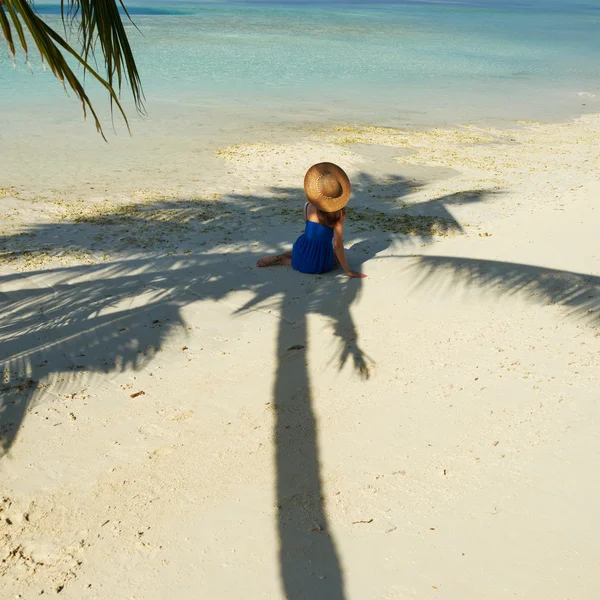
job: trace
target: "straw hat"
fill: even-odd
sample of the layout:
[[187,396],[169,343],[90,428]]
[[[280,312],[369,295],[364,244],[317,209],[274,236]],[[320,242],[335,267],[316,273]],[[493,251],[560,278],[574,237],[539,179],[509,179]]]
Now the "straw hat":
[[305,193],[309,201],[317,208],[325,212],[334,212],[341,209],[348,203],[351,192],[351,186],[347,175],[340,167],[332,163],[327,162],[323,162],[314,165],[307,171],[304,181],[304,187]]

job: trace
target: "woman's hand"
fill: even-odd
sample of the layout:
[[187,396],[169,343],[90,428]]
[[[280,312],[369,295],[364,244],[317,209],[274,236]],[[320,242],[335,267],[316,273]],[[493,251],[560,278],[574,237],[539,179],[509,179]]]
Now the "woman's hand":
[[349,270],[351,271],[347,271],[346,274],[349,278],[366,278],[367,276],[366,274],[355,271]]

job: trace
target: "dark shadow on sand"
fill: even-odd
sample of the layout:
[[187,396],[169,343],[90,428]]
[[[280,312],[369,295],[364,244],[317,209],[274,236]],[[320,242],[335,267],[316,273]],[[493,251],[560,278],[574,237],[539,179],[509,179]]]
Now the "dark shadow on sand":
[[447,256],[413,256],[404,258],[409,262],[406,268],[415,274],[415,285],[430,295],[439,294],[442,289],[447,294],[454,286],[466,284],[479,290],[492,292],[499,295],[521,295],[543,305],[556,305],[562,308],[569,318],[592,326],[600,326],[600,277],[592,275],[517,263]]
[[[306,357],[311,345],[307,332],[307,318],[309,314],[319,314],[331,321],[338,346],[336,357],[339,369],[350,360],[359,378],[368,379],[366,356],[359,344],[357,329],[349,309],[360,295],[362,280],[341,280],[328,275],[315,285],[315,278],[289,272],[296,282],[286,281],[287,289],[280,302],[281,318],[278,335],[276,376],[273,391],[273,407],[275,411],[275,457],[277,477],[277,498],[280,569],[286,598],[297,600],[308,598],[319,600],[341,600],[345,598],[343,570],[328,522],[319,456],[318,428],[313,409],[314,398],[312,392]],[[365,251],[366,243],[361,243],[348,253],[352,264],[357,268],[388,246],[388,242],[373,240]],[[266,299],[259,294],[242,311],[251,309]],[[297,295],[301,285],[312,285],[307,295]]]
[[[274,306],[280,313],[273,401],[276,414],[275,426],[280,574],[286,597],[291,600],[341,600],[345,598],[343,570],[327,518],[318,447],[319,438],[306,356],[312,341],[307,338],[307,315],[319,314],[331,321],[338,346],[336,357],[339,368],[351,361],[358,377],[368,377],[366,359],[351,312],[365,283],[332,273],[318,278],[287,271],[274,275],[273,269],[255,269],[254,265],[263,252],[252,249],[252,242],[261,243],[260,231],[271,230],[275,239],[271,252],[287,249],[301,229],[302,189],[273,189],[270,197],[232,196],[210,206],[191,200],[156,201],[129,212],[118,211],[75,223],[63,222],[33,227],[25,239],[31,257],[49,248],[107,253],[115,248],[140,254],[103,263],[10,274],[0,278],[0,336],[4,379],[0,409],[0,435],[4,454],[9,451],[38,391],[57,377],[83,371],[90,376],[144,368],[176,329],[185,327],[181,309],[200,299],[224,300],[232,291],[250,291],[252,299],[236,313]],[[438,198],[405,209],[400,199],[411,190],[411,183],[389,176],[383,184],[363,173],[355,179],[351,213],[368,210],[389,217],[383,234],[379,225],[362,222],[358,236],[362,241],[348,251],[349,262],[355,268],[385,249],[393,239],[402,244],[427,243],[435,233],[463,230],[447,207],[457,203],[482,201],[494,194],[489,190],[467,190],[465,194]],[[20,257],[19,241],[11,236],[0,239],[4,260]],[[356,233],[350,217],[348,240]],[[97,236],[101,224],[111,235]],[[287,222],[287,211],[294,216]]]

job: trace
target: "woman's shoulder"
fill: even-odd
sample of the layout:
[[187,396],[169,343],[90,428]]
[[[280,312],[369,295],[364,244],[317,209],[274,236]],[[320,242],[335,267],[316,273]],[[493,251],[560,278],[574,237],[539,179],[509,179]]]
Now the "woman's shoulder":
[[318,213],[317,209],[312,203],[308,202],[306,202],[304,207],[305,215],[306,219],[315,222],[319,222],[318,217]]

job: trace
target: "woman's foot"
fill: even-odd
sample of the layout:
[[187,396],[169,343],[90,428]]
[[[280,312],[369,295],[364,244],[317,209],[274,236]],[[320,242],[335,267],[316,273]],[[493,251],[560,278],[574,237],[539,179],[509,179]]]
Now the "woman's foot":
[[266,267],[275,265],[286,266],[291,266],[292,260],[292,252],[290,251],[274,256],[267,256],[260,259],[257,263],[257,267]]
[[266,267],[276,265],[280,263],[280,259],[281,257],[282,256],[279,255],[275,256],[267,256],[260,259],[257,263],[257,267]]

